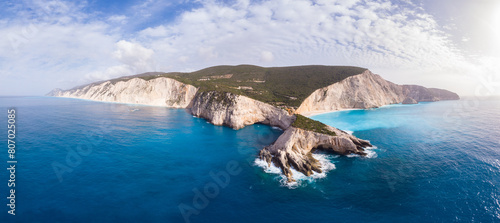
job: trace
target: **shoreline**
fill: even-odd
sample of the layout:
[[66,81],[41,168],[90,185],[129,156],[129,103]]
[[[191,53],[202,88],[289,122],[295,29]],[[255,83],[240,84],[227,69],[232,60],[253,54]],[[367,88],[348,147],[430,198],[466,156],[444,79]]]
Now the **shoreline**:
[[114,104],[118,104],[130,106],[134,106],[141,107],[141,106],[148,107],[157,107],[173,109],[188,109],[186,108],[178,107],[174,107],[163,105],[142,104],[138,103],[117,102],[115,101],[106,101],[90,99],[74,97],[56,96],[36,96],[39,97],[57,98],[68,99],[73,99],[86,101],[93,102],[97,102]]
[[324,114],[336,112],[347,111],[358,110],[362,110],[364,109],[350,108],[345,108],[347,109],[330,110],[320,110],[309,112],[305,112],[299,115],[302,115],[306,117],[311,118],[313,116]]
[[364,108],[366,109],[358,108],[349,108],[334,110],[320,110],[309,112],[305,112],[300,114],[309,118],[313,116],[329,113],[345,111],[362,110],[367,110],[385,108],[397,106],[415,106],[424,104],[429,103],[434,103],[442,101],[453,101],[451,100],[439,100],[441,101],[429,102],[425,102],[423,101],[416,104],[406,104],[398,103],[383,105],[379,107],[371,108]]

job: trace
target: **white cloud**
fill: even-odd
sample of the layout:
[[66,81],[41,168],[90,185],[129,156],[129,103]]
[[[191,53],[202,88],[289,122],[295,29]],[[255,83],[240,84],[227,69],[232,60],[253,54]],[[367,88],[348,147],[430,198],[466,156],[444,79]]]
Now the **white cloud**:
[[152,55],[153,57],[154,51],[146,48],[139,44],[130,42],[123,40],[119,41],[116,45],[118,49],[113,53],[114,57],[118,59],[121,62],[133,68],[139,72],[147,71],[153,68]]
[[218,55],[215,51],[215,47],[211,46],[207,47],[201,47],[198,49],[198,53],[200,57],[201,57],[205,60],[209,60],[214,59],[218,57]]
[[115,15],[108,17],[108,19],[107,20],[112,23],[125,24],[126,24],[128,19],[127,16],[123,15]]
[[270,62],[274,61],[274,56],[272,52],[268,51],[262,51],[261,54],[261,61],[266,62]]
[[[354,0],[336,1],[325,0],[312,2],[305,0],[283,1],[238,2],[233,5],[211,2],[205,3],[203,7],[183,13],[174,24],[167,24],[143,30],[141,41],[148,47],[156,50],[157,54],[165,61],[179,61],[180,55],[189,59],[189,66],[199,68],[221,64],[252,64],[277,66],[307,64],[356,65],[376,70],[392,71],[381,75],[389,79],[407,83],[406,79],[413,79],[417,84],[432,85],[447,82],[450,76],[465,76],[469,74],[466,70],[473,67],[478,73],[480,65],[475,64],[456,47],[438,22],[430,15],[410,2],[402,6],[395,5],[389,1],[368,2]],[[186,64],[171,64],[173,70],[183,70]],[[464,87],[454,89],[462,92],[469,91]],[[407,75],[414,75],[414,71],[418,71],[414,78]],[[464,86],[463,82],[454,84]],[[455,74],[449,74],[452,69]]]
[[155,62],[153,57],[154,51],[146,48],[137,43],[130,42],[123,40],[121,40],[116,43],[116,50],[112,54],[113,57],[117,59],[120,64],[109,67],[102,71],[97,71],[91,72],[85,75],[85,79],[89,82],[99,80],[104,80],[118,77],[123,76],[130,75],[152,71],[156,71]]
[[153,37],[163,37],[167,36],[168,32],[166,28],[163,26],[161,25],[153,28],[149,27],[139,32],[139,36],[146,37],[144,38]]
[[[395,5],[388,1],[377,3],[362,4],[358,1],[317,1],[317,5],[306,0],[294,1],[266,1],[254,3],[245,2],[228,5],[211,2],[207,3],[201,8],[183,13],[175,24],[148,28],[142,31],[142,41],[151,48],[158,49],[159,54],[168,58],[178,57],[177,53],[181,52],[197,63],[196,67],[219,64],[257,63],[263,62],[262,51],[273,52],[274,63],[278,65],[303,64],[344,64],[366,66],[395,67],[411,69],[423,66],[439,69],[456,65],[460,55],[451,44],[432,17],[420,11],[404,10],[397,11]],[[159,51],[170,52],[164,55]]]
[[99,80],[105,80],[114,78],[133,74],[131,71],[130,67],[126,65],[118,65],[107,68],[103,71],[96,71],[88,73],[85,76],[87,82],[89,82]]
[[180,56],[178,60],[183,63],[187,62],[189,59],[189,57],[185,56]]
[[[483,72],[492,72],[483,68],[486,63],[464,55],[448,37],[446,26],[456,26],[452,24],[440,24],[430,15],[410,2],[404,5],[396,5],[387,0],[372,2],[357,0],[301,0],[252,1],[242,0],[229,4],[214,1],[198,2],[201,7],[180,13],[174,20],[156,21],[153,26],[143,28],[139,31],[128,32],[141,26],[162,13],[163,9],[173,4],[152,0],[140,3],[117,15],[107,15],[101,20],[94,18],[95,14],[84,13],[86,5],[57,0],[48,1],[30,0],[27,4],[33,6],[34,10],[20,13],[21,17],[0,21],[0,32],[20,36],[17,47],[13,48],[8,35],[0,35],[0,76],[38,80],[48,78],[63,80],[64,86],[48,85],[44,87],[68,87],[72,84],[150,71],[184,71],[224,64],[252,64],[270,66],[300,65],[305,64],[348,65],[367,67],[396,82],[438,86],[433,83],[448,83],[451,77],[464,77]],[[455,80],[456,89],[465,93],[467,84]],[[36,15],[34,20],[25,20],[31,15]],[[12,54],[14,48],[19,52]],[[35,29],[30,28],[30,22]]]
[[130,8],[128,11],[129,14],[133,15],[134,19],[133,23],[134,22],[138,24],[148,21],[152,18],[154,19],[155,16],[161,16],[163,10],[168,7],[172,5],[177,2],[174,0],[165,1],[163,0],[147,0],[145,1],[137,1],[138,3]]
[[[66,25],[40,22],[24,25],[20,25],[0,28],[0,32],[8,34],[0,36],[0,65],[1,69],[0,78],[2,83],[8,83],[9,87],[0,87],[3,94],[42,94],[56,87],[69,88],[83,83],[85,74],[101,69],[105,69],[114,63],[110,54],[116,41],[116,35],[107,33],[108,25],[97,23]],[[17,42],[11,42],[12,35],[18,37]],[[57,84],[56,80],[63,80],[64,85]]]

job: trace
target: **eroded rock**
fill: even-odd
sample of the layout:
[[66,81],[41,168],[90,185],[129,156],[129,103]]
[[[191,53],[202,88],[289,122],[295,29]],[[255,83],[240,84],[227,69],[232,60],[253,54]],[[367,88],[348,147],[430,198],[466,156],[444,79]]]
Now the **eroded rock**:
[[193,115],[207,119],[210,122],[215,125],[225,125],[235,129],[239,129],[255,123],[261,123],[279,127],[282,129],[287,129],[294,120],[294,116],[290,114],[286,111],[263,102],[252,99],[247,97],[226,92],[210,91],[198,93],[190,106],[190,111]]
[[321,150],[332,153],[342,155],[357,154],[363,156],[367,155],[363,149],[372,146],[368,141],[359,139],[342,131],[332,127],[328,126],[330,130],[336,134],[335,136],[318,133],[293,127],[289,127],[273,144],[262,149],[259,154],[259,158],[265,161],[270,165],[273,163],[282,170],[283,174],[287,177],[288,181],[294,181],[293,174],[291,170],[292,166],[296,170],[308,176],[312,175],[313,171],[321,174],[321,163],[312,156],[313,150]]

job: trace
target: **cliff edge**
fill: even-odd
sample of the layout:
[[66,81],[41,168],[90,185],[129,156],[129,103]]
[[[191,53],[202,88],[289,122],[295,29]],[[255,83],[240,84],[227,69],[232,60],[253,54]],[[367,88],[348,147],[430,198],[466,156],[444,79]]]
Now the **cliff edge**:
[[97,84],[90,84],[82,87],[64,91],[56,89],[47,94],[49,96],[75,98],[85,99],[98,101],[111,102],[127,103],[148,105],[172,107],[173,108],[186,108],[192,101],[197,91],[197,88],[191,85],[182,83],[173,79],[161,77],[147,81],[139,78],[135,78],[125,81],[121,81],[114,83],[111,81],[107,81]]
[[261,123],[279,127],[284,130],[288,128],[294,119],[292,115],[281,109],[265,103],[243,96],[227,92],[208,91],[206,92],[198,92],[191,103],[189,110],[194,116],[205,118],[215,125],[225,125],[235,129],[239,129],[255,123]]
[[384,79],[368,70],[363,73],[349,77],[341,81],[323,88],[318,89],[306,98],[295,112],[298,114],[309,115],[320,112],[327,112],[345,109],[363,109],[376,108],[385,105],[401,103],[409,104],[421,102],[448,100],[456,100],[460,99],[457,94],[446,90],[433,88],[427,88],[416,85],[398,85]]
[[218,66],[186,74],[178,73],[168,73],[140,74],[87,85],[68,90],[54,89],[48,96],[79,98],[100,101],[163,106],[175,108],[186,108],[192,115],[204,118],[214,125],[224,125],[237,129],[256,123],[261,123],[279,127],[285,131],[273,144],[262,149],[259,154],[260,159],[266,161],[268,165],[274,164],[280,168],[289,181],[294,181],[292,168],[308,176],[314,173],[321,173],[321,164],[311,155],[318,150],[344,155],[355,154],[366,156],[365,148],[373,146],[368,141],[357,138],[343,131],[300,115],[354,108],[362,109],[373,108],[396,103],[417,103],[423,101],[454,100],[459,99],[458,95],[450,91],[413,85],[398,85],[388,81],[364,68],[349,67],[309,66],[278,68],[265,68],[247,65],[239,66]]

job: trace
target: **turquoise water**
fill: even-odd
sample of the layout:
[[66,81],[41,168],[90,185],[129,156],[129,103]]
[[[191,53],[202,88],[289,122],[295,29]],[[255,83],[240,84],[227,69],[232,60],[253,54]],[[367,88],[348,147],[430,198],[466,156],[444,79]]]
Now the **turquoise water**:
[[[14,107],[17,112],[16,216],[7,215],[6,198],[0,217],[0,222],[183,222],[187,219],[191,222],[388,222],[496,222],[500,221],[500,118],[498,101],[453,101],[404,106],[389,106],[373,110],[355,110],[318,115],[313,118],[342,129],[352,131],[354,135],[369,140],[377,147],[373,158],[321,155],[335,166],[324,178],[306,179],[293,189],[281,184],[279,174],[266,173],[254,163],[258,151],[275,140],[283,131],[263,125],[249,126],[237,131],[226,127],[214,126],[179,109],[95,102],[72,99],[40,97],[0,97],[0,110],[6,111],[4,117],[0,117],[0,126],[7,126],[7,108]],[[5,168],[0,175],[5,184],[0,187],[0,195],[8,197],[7,172]],[[7,149],[3,149],[2,161],[7,168]],[[0,141],[3,145],[7,144],[5,134]]]

